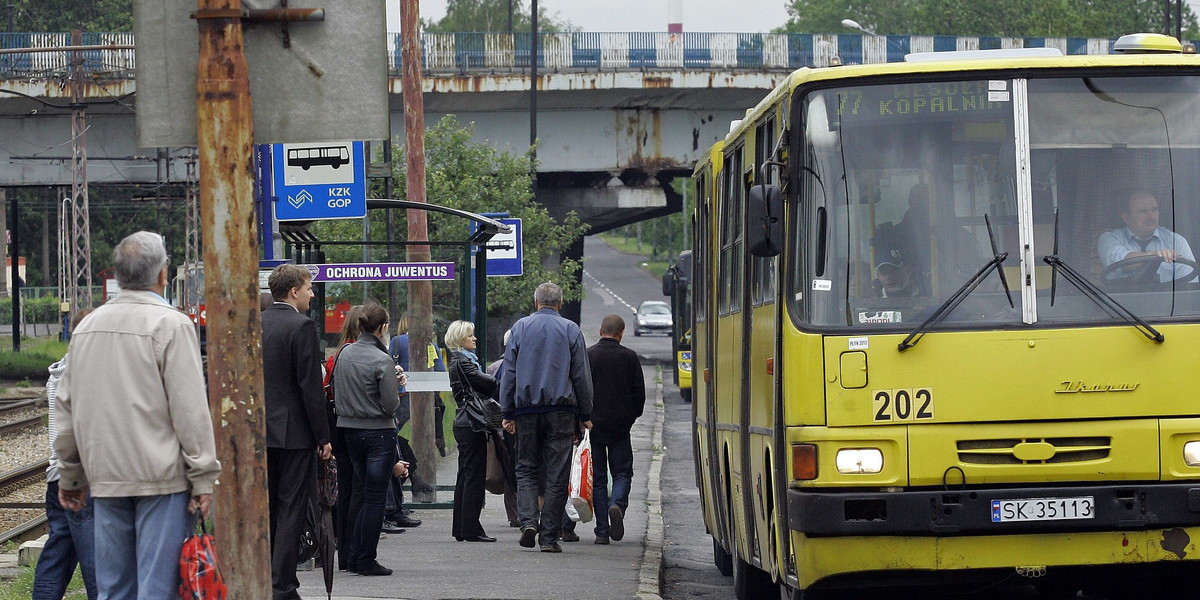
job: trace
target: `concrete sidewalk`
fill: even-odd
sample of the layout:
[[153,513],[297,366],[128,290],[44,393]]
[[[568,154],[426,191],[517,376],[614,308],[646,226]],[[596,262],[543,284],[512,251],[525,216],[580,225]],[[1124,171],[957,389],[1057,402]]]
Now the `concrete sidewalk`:
[[[343,600],[378,598],[414,600],[490,599],[501,600],[548,600],[566,598],[586,600],[659,599],[663,543],[660,478],[662,463],[662,433],[665,414],[657,366],[643,366],[647,392],[646,410],[633,429],[634,474],[624,540],[606,546],[594,545],[593,523],[579,524],[576,529],[582,541],[562,544],[563,554],[550,554],[518,546],[519,529],[509,527],[501,496],[488,494],[481,520],[488,534],[499,539],[494,543],[456,542],[451,534],[451,511],[447,509],[417,510],[412,516],[423,521],[421,526],[380,540],[377,561],[396,572],[389,577],[363,577],[337,570],[333,584],[333,598]],[[308,599],[325,598],[324,576],[320,568],[300,572],[301,594]],[[437,464],[438,484],[454,484],[457,469],[457,453],[450,453]],[[450,501],[452,491],[439,492],[438,501]]]

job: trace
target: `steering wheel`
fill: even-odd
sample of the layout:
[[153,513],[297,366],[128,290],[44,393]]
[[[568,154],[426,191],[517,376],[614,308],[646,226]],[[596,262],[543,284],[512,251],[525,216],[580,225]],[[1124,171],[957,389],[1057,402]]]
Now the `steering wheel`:
[[[1124,281],[1150,284],[1160,282],[1156,271],[1164,259],[1156,255],[1143,255],[1129,258],[1112,263],[1103,269],[1101,277],[1106,279],[1109,274],[1128,267],[1139,266],[1136,270],[1131,271],[1126,275],[1111,281]],[[1200,265],[1192,260],[1177,256],[1174,262],[1190,267],[1192,271],[1178,278],[1190,277],[1200,274]]]

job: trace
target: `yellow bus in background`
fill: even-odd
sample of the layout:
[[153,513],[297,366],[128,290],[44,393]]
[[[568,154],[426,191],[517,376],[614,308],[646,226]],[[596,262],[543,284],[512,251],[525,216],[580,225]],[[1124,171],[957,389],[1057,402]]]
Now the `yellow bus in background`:
[[1192,589],[1200,547],[1200,275],[1190,243],[1200,244],[1200,58],[1164,35],[1122,37],[1111,56],[1065,56],[1048,49],[910,55],[905,63],[798,69],[746,115],[696,167],[692,351],[696,476],[718,568],[733,576],[737,598],[817,598],[837,589],[914,584],[1029,582],[1048,594],[1073,597],[1078,589],[1101,590],[1106,597],[1157,597],[1154,590]]

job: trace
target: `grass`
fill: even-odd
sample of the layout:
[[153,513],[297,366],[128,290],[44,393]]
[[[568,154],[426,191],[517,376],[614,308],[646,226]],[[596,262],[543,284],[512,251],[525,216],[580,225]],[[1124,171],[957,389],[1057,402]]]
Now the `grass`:
[[637,256],[641,258],[638,263],[642,267],[657,278],[661,278],[663,274],[669,266],[669,261],[663,260],[649,260],[649,247],[644,243],[642,251],[638,251],[636,239],[628,239],[621,235],[601,234],[601,237],[615,249],[620,252]]
[[[34,567],[21,567],[17,575],[13,578],[0,582],[0,600],[26,600],[32,596],[32,589],[34,577]],[[79,569],[77,568],[67,590],[64,600],[87,600],[87,596]]]
[[[456,409],[456,405],[452,397],[452,392],[441,392],[442,401],[446,406],[446,413],[443,420],[442,427],[447,453],[448,455],[456,446],[452,430],[455,413]],[[400,429],[400,435],[411,441],[412,441],[411,420]]]
[[11,345],[12,337],[0,337],[0,379],[13,380],[28,380],[21,382],[25,385],[41,385],[48,375],[47,368],[62,357],[66,353],[68,344],[59,340],[55,337],[37,338],[22,338],[21,352],[13,352]]

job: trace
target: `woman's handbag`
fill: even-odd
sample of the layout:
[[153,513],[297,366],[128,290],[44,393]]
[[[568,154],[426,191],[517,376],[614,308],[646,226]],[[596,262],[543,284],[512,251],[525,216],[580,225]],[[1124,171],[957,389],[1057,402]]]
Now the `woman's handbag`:
[[206,526],[203,518],[197,509],[196,514],[199,532],[195,532],[184,541],[181,551],[180,562],[180,580],[179,595],[184,600],[225,600],[227,593],[226,585],[219,568],[213,536]]
[[501,427],[503,419],[503,412],[501,406],[495,399],[479,393],[471,384],[461,363],[456,363],[461,378],[464,398],[459,399],[460,408],[465,414],[472,430],[476,432],[482,432]]

